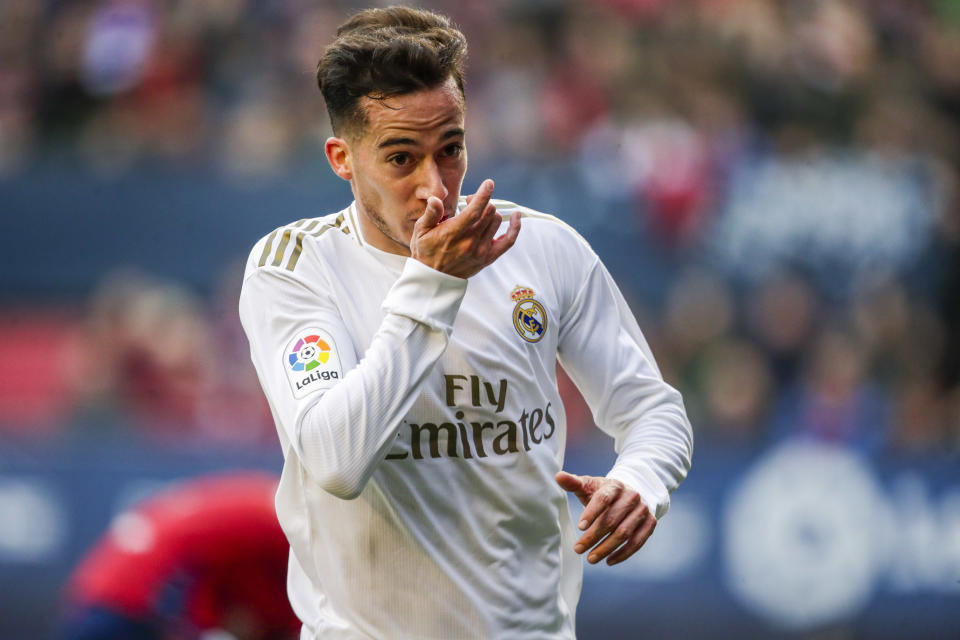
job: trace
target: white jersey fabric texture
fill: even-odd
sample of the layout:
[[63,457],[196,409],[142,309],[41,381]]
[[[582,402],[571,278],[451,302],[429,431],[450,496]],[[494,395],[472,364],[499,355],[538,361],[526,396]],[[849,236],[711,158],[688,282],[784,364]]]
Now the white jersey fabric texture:
[[285,462],[276,500],[278,518],[291,544],[288,587],[292,607],[303,622],[302,638],[574,638],[574,616],[582,581],[582,558],[571,550],[578,534],[571,520],[566,494],[553,479],[563,465],[567,425],[555,378],[558,358],[589,403],[598,426],[613,437],[618,459],[608,475],[637,490],[659,519],[668,511],[669,495],[689,470],[694,438],[679,393],[663,381],[644,337],[615,283],[585,240],[557,218],[494,199],[505,220],[514,208],[523,212],[522,228],[515,246],[469,281],[442,274],[415,260],[380,251],[363,241],[354,205],[329,216],[296,222],[261,239],[250,253],[239,303],[255,366],[277,426]]

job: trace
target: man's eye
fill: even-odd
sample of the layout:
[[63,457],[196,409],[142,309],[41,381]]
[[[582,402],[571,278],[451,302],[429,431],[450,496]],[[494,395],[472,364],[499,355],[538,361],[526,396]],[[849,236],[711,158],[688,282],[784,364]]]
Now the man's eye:
[[460,143],[456,143],[448,146],[444,148],[444,155],[448,157],[454,157],[458,156],[462,153],[463,147]]
[[390,157],[387,161],[397,166],[405,166],[409,160],[409,156],[406,154],[397,154]]

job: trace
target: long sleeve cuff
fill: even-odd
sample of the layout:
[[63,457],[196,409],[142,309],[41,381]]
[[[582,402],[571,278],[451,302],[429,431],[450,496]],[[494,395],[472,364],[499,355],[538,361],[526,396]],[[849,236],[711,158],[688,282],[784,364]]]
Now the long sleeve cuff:
[[624,464],[615,464],[613,468],[605,477],[618,480],[638,492],[643,501],[658,520],[668,512],[670,504],[670,494],[666,487],[654,471],[646,466],[628,466]]
[[407,260],[399,279],[396,281],[382,304],[382,309],[387,312],[407,317],[441,331],[449,335],[465,293],[468,281],[433,269],[413,258]]

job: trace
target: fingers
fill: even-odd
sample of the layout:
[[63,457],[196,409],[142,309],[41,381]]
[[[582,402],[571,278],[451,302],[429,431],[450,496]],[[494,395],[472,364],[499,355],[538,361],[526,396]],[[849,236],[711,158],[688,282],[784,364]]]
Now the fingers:
[[503,223],[503,217],[490,202],[494,184],[490,179],[483,181],[475,194],[469,198],[469,204],[449,220],[443,218],[443,203],[437,198],[432,197],[428,200],[424,213],[415,223],[410,245],[411,254],[414,258],[435,269],[462,278],[469,278],[496,260],[515,243],[520,229],[520,213],[514,211],[506,232],[495,239],[497,231]]
[[650,515],[633,534],[627,543],[607,558],[607,564],[611,566],[619,563],[627,559],[643,546],[652,534],[657,524],[657,520],[654,516]]
[[[632,508],[626,515],[609,533],[600,544],[591,550],[587,558],[590,563],[596,563],[605,558],[619,547],[630,540],[640,526],[649,516],[648,509]],[[638,499],[637,504],[641,504]]]
[[564,471],[561,471],[556,474],[555,479],[559,486],[565,490],[571,492],[580,491],[583,485],[583,483],[580,477]]
[[502,223],[502,217],[497,211],[496,207],[492,204],[488,204],[481,217],[471,230],[470,232],[480,246],[485,246],[490,245],[497,230]]
[[475,194],[467,197],[467,206],[455,218],[461,226],[469,226],[475,223],[480,219],[487,208],[494,189],[494,182],[490,179],[486,179],[481,184]]
[[519,211],[514,211],[511,215],[510,222],[507,231],[499,237],[492,241],[491,255],[490,262],[493,262],[514,245],[517,239],[521,225],[521,215]]
[[593,487],[588,485],[589,477],[585,476],[579,476],[561,471],[555,478],[562,488],[573,493],[585,507],[588,503],[592,495]]
[[621,562],[634,553],[644,544],[651,534],[656,523],[656,519],[635,491],[625,488],[622,484],[599,479],[604,485],[596,490],[586,508],[579,524],[581,529],[589,527],[574,546],[574,550],[579,554],[591,549],[587,559],[590,563],[596,563],[613,554],[616,562]]
[[488,204],[481,217],[472,227],[463,228],[463,232],[471,238],[474,246],[478,248],[478,255],[483,256],[484,266],[491,264],[514,244],[519,233],[520,217],[519,211],[511,215],[510,225],[505,233],[495,241],[494,237],[503,222],[503,217],[493,204]]
[[565,490],[574,493],[582,505],[586,506],[589,501],[590,496],[585,489],[582,477],[571,474],[561,470],[555,477],[559,486]]
[[[589,502],[581,515],[578,527],[583,530],[593,527],[577,544],[584,543],[588,549],[610,529],[598,535],[597,518],[606,511],[615,501],[623,489],[623,485],[619,482],[609,481],[602,484],[597,490],[593,491]],[[588,535],[590,539],[584,540]],[[588,492],[591,487],[586,487]],[[588,483],[593,481],[592,477]]]
[[418,218],[414,226],[414,235],[418,236],[436,226],[442,218],[444,211],[444,206],[442,200],[432,195],[428,200],[424,214]]

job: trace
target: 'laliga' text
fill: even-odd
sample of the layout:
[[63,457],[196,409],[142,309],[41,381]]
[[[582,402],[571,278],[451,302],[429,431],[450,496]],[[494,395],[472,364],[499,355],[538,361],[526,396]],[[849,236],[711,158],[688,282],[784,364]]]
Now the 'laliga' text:
[[328,381],[332,379],[339,379],[339,374],[335,371],[315,371],[296,382],[296,387],[298,391],[303,389],[308,385],[315,382],[322,381],[320,380]]

